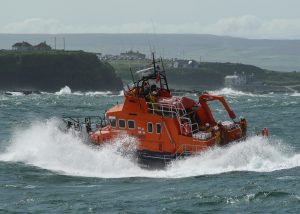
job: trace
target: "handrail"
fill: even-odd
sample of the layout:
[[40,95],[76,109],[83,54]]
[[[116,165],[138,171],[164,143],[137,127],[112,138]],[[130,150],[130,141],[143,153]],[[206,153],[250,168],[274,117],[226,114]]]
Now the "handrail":
[[168,128],[164,120],[163,123],[166,130],[168,136],[172,145],[175,146],[174,140],[172,138]]
[[174,115],[175,115],[179,114],[179,108],[178,108],[174,105],[162,103],[160,103],[146,102],[147,105],[151,107],[148,107],[149,111],[153,113],[153,114],[157,113],[161,113],[164,116],[171,116],[173,119]]
[[187,126],[190,127],[190,133],[193,134],[199,132],[199,127],[197,123],[191,123],[191,119],[185,116],[187,115],[187,114],[185,109],[182,103],[177,103],[183,107],[179,108],[175,105],[163,103],[160,103],[146,102],[147,105],[151,107],[148,107],[149,111],[153,114],[160,114],[165,117],[170,116],[171,116],[173,119],[175,115],[178,120],[179,126],[180,126],[180,130],[181,134],[185,134],[183,133],[183,129]]
[[[175,153],[174,151],[174,156],[177,158],[175,158],[176,160],[180,158],[183,154],[187,154],[187,151],[189,151],[190,154],[190,152],[194,152],[196,153],[201,150],[202,146],[200,145],[184,144],[182,144],[176,151]],[[191,149],[193,150],[187,150],[187,147],[193,148]],[[180,154],[179,151],[182,150],[182,151]]]
[[68,129],[71,128],[75,129],[77,131],[82,131],[83,127],[85,127],[87,132],[90,131],[91,131],[94,129],[102,128],[106,126],[107,124],[107,123],[106,119],[100,116],[81,117],[75,117],[67,116],[63,116],[63,121],[65,122],[66,126]]

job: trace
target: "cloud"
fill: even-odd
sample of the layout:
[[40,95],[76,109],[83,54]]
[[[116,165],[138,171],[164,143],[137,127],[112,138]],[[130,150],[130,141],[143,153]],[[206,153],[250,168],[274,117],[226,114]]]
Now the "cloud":
[[230,35],[233,34],[237,35],[246,34],[251,34],[255,33],[259,29],[263,22],[258,18],[254,16],[241,16],[243,17],[238,17],[226,18],[220,19],[217,23],[209,25],[205,27],[204,31],[216,34],[226,34]]
[[223,18],[216,23],[211,25],[205,26],[204,28],[204,32],[219,35],[225,35],[242,37],[253,38],[272,38],[285,39],[283,38],[290,39],[300,39],[300,18],[290,19],[274,19],[267,21],[265,21],[255,16],[243,16],[241,17]]
[[10,23],[0,28],[0,32],[5,33],[56,33],[64,30],[66,26],[62,25],[58,20],[52,19],[48,19],[30,18],[32,19],[27,19],[23,21]]
[[214,23],[204,25],[197,22],[178,24],[163,24],[148,22],[127,23],[119,25],[80,26],[74,25],[68,25],[56,19],[47,19],[33,18],[18,22],[10,23],[0,28],[0,33],[82,33],[158,33],[184,33],[207,34],[224,35],[251,38],[271,38],[300,39],[300,18],[290,19],[281,19],[263,20],[258,17],[249,15],[223,18]]

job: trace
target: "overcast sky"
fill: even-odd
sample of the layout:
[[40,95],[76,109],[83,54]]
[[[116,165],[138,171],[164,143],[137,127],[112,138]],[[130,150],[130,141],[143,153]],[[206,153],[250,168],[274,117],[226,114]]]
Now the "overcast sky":
[[0,0],[0,33],[202,33],[220,35],[225,35],[250,38],[268,38],[291,39],[300,39],[300,0]]

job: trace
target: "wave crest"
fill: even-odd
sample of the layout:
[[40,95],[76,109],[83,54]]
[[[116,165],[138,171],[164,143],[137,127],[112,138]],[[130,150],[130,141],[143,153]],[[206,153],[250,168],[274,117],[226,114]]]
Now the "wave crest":
[[235,90],[231,88],[223,88],[223,89],[215,91],[213,91],[209,92],[213,94],[224,95],[239,96],[255,96],[251,93],[247,93],[242,91]]
[[[29,128],[16,130],[11,139],[11,142],[4,152],[0,153],[0,161],[22,162],[30,165],[68,175],[107,178],[134,177],[173,178],[196,176],[210,174],[215,174],[234,171],[251,171],[268,172],[276,170],[286,169],[300,166],[300,154],[291,152],[289,148],[278,140],[274,139],[270,141],[260,137],[251,137],[244,142],[233,144],[227,147],[214,147],[203,153],[181,160],[175,161],[164,170],[148,171],[139,167],[131,154],[134,151],[137,140],[129,136],[116,139],[109,145],[101,147],[92,146],[85,143],[84,139],[77,135],[71,132],[64,132],[59,129],[59,124],[58,120],[50,119],[51,120],[33,123]],[[124,155],[124,144],[129,145],[126,155]]]
[[66,86],[60,89],[60,91],[56,92],[55,91],[55,95],[63,95],[72,94],[72,92],[70,88],[71,87]]
[[[67,86],[64,87],[59,90],[61,91],[55,92],[55,95],[69,95],[88,96],[124,96],[123,91],[121,91],[117,93],[115,93],[111,91],[92,91],[86,92],[76,91],[72,92],[71,88]],[[45,94],[48,94],[44,92],[42,92]]]

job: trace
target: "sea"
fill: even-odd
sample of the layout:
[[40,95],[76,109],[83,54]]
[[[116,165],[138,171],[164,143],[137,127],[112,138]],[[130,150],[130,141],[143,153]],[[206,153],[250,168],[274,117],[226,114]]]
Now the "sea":
[[[129,137],[114,140],[110,146],[98,147],[89,144],[84,137],[72,131],[66,132],[61,129],[63,115],[82,116],[89,115],[101,115],[112,106],[123,101],[123,93],[101,92],[74,92],[66,86],[55,93],[47,93],[24,95],[19,92],[11,92],[10,95],[0,94],[0,213],[300,213],[300,138],[299,134],[300,108],[300,93],[286,94],[253,94],[225,88],[211,93],[225,96],[230,105],[237,115],[245,117],[248,121],[248,136],[247,140],[224,147],[214,147],[197,155],[173,162],[165,169],[149,170],[141,168],[131,156],[122,154],[118,148],[121,142],[136,143],[136,139]],[[228,120],[226,113],[220,105],[212,104],[214,114],[218,119]],[[258,135],[264,126],[269,129],[269,138]],[[185,96],[197,99],[197,94],[186,94]]]

